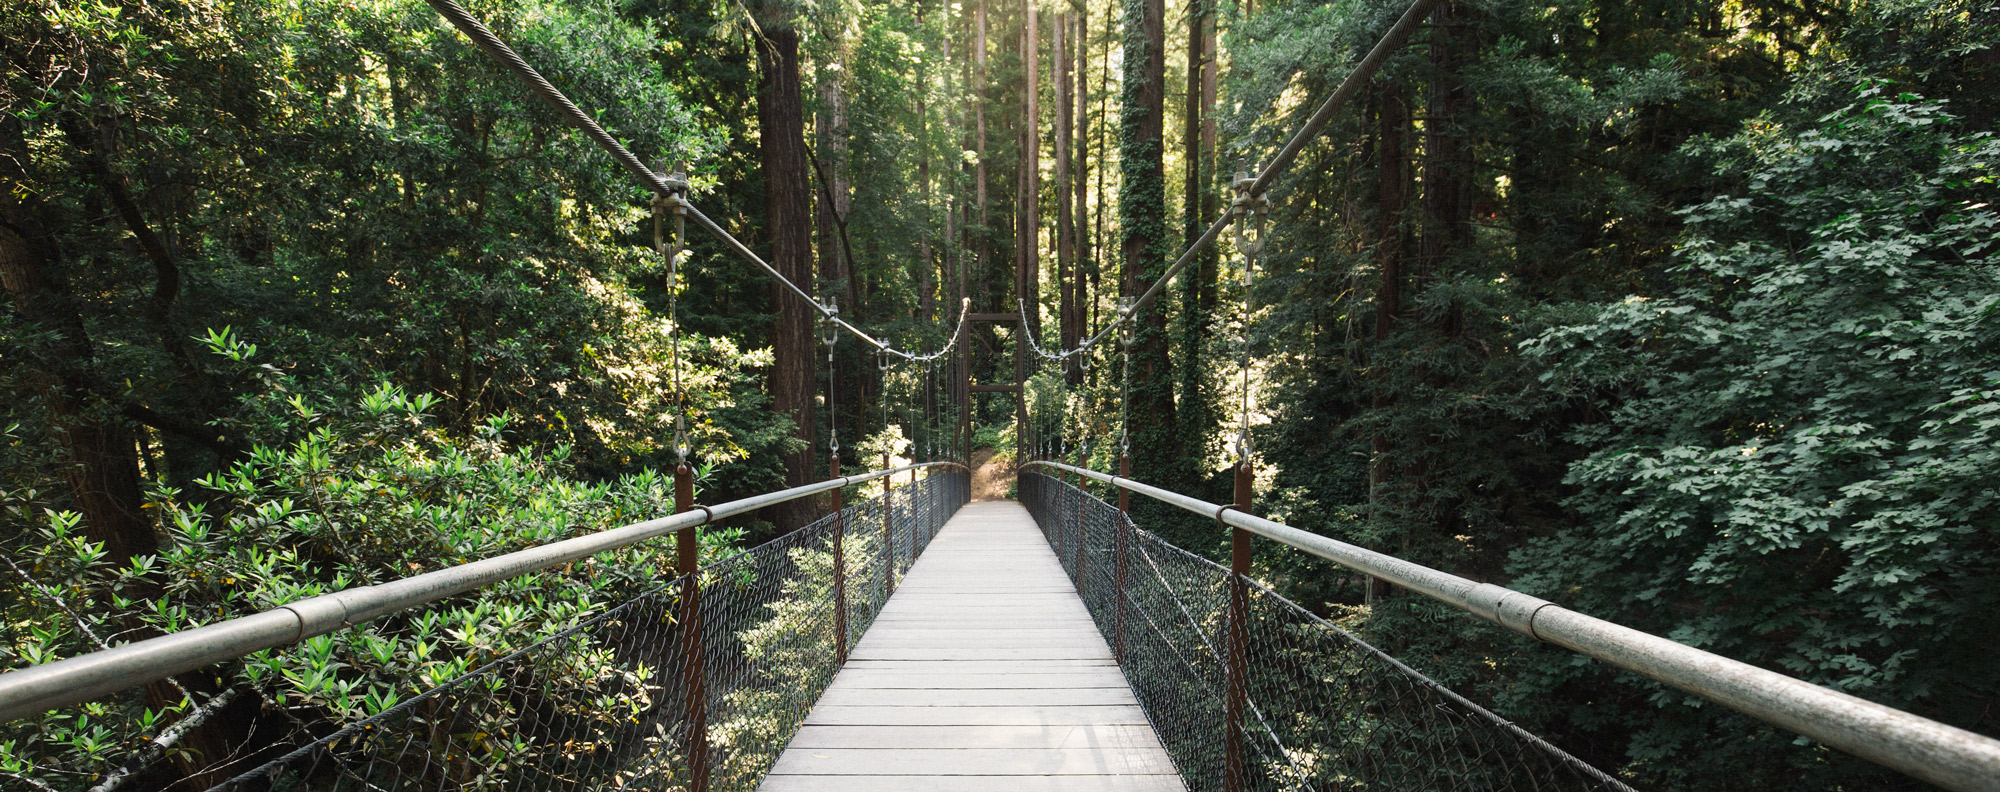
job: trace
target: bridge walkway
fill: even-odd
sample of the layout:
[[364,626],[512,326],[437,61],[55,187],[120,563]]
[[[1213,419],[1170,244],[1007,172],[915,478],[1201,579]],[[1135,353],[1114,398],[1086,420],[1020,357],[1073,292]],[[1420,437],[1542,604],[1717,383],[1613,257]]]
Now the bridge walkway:
[[1186,788],[1075,590],[1028,512],[1013,500],[969,503],[946,524],[903,581],[760,786],[762,792],[896,792],[921,790],[939,792],[1182,792]]

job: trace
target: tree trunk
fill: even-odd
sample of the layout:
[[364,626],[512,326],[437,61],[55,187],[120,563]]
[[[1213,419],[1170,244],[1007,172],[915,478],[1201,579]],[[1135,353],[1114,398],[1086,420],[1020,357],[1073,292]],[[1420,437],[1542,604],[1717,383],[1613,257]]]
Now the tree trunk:
[[[1164,83],[1164,0],[1123,0],[1124,35],[1120,154],[1122,182],[1119,198],[1122,260],[1122,294],[1137,296],[1163,274],[1168,264],[1163,152]],[[1155,303],[1139,311],[1134,335],[1129,416],[1135,468],[1146,471],[1169,487],[1183,485],[1186,462],[1175,415],[1173,371],[1169,354],[1165,306]]]
[[974,235],[972,271],[983,275],[987,252],[990,248],[991,230],[989,219],[988,180],[988,148],[986,114],[987,90],[988,21],[986,0],[977,0],[975,15],[975,32],[973,88],[975,123],[975,207],[977,215],[977,229]]
[[[1098,258],[1100,262],[1108,260],[1110,244],[1105,228],[1109,194],[1106,183],[1110,167],[1106,162],[1110,149],[1107,136],[1110,125],[1104,117],[1108,114],[1111,62],[1110,43],[1117,31],[1117,24],[1124,18],[1122,13],[1118,15],[1106,14],[1104,35],[1105,53],[1100,62],[1100,90],[1106,93],[1099,103],[1096,129],[1099,166],[1096,171],[1096,193],[1098,197],[1092,219],[1092,235],[1100,252]],[[1100,289],[1104,275],[1103,266],[1093,269],[1092,288]],[[1121,263],[1119,290],[1123,293],[1123,268]]]
[[[764,35],[757,44],[760,74],[758,105],[760,136],[760,162],[766,184],[767,210],[766,223],[771,242],[770,262],[786,278],[809,289],[813,275],[808,184],[799,65],[798,35],[785,8],[775,3],[764,6],[759,16]],[[769,384],[775,409],[794,421],[793,436],[803,445],[785,456],[787,486],[801,486],[815,479],[813,445],[815,433],[814,398],[815,336],[810,309],[778,283],[770,286],[776,314],[773,329],[774,365]],[[814,509],[811,499],[797,499],[775,508],[774,521],[780,531],[794,530],[812,521]]]
[[[1211,71],[1212,0],[1192,0],[1188,15],[1183,136],[1184,181],[1183,186],[1183,245],[1192,248],[1215,211],[1213,144],[1212,91],[1204,88],[1213,84]],[[1194,272],[1182,275],[1178,411],[1184,422],[1182,436],[1198,447],[1205,445],[1219,417],[1208,384],[1209,368],[1204,358],[1206,340],[1210,334],[1219,274],[1219,248],[1212,246],[1198,253]]]
[[1040,338],[1040,312],[1037,304],[1039,285],[1039,169],[1038,78],[1039,58],[1036,2],[1024,0],[1024,25],[1021,43],[1023,107],[1018,166],[1015,242],[1017,283],[1016,294],[1026,309],[1026,332]]
[[[1058,14],[1052,29],[1051,59],[1052,83],[1056,98],[1058,113],[1055,142],[1056,179],[1057,255],[1059,303],[1058,312],[1060,343],[1063,349],[1073,348],[1079,339],[1081,329],[1076,318],[1077,304],[1082,297],[1079,283],[1074,226],[1068,208],[1071,204],[1072,183],[1071,152],[1074,107],[1068,50],[1071,45],[1066,39],[1069,23],[1068,14]],[[1073,386],[1081,383],[1081,369],[1077,360],[1067,358],[1064,363],[1064,381]]]
[[[934,218],[931,194],[930,167],[931,138],[929,133],[927,96],[930,88],[926,65],[929,61],[920,59],[917,64],[918,170],[921,208],[918,243],[919,290],[919,320],[928,323],[933,320],[935,309],[936,264],[932,260],[932,224]],[[924,29],[924,5],[919,4],[915,11],[917,28]],[[949,53],[948,44],[943,55],[948,63]]]
[[0,279],[20,316],[54,337],[35,357],[41,359],[32,378],[38,382],[49,414],[49,424],[63,464],[63,477],[71,496],[70,506],[82,515],[85,537],[104,544],[108,562],[122,568],[135,556],[155,553],[159,540],[143,510],[143,487],[139,472],[136,439],[127,424],[94,388],[94,352],[77,298],[72,294],[55,229],[58,223],[38,191],[20,188],[36,182],[26,170],[30,161],[24,130],[17,119],[0,119],[0,222]]
[[1090,163],[1089,152],[1089,96],[1087,74],[1089,63],[1088,2],[1076,6],[1076,31],[1073,44],[1076,83],[1073,98],[1076,128],[1073,146],[1075,159],[1074,178],[1073,262],[1076,269],[1076,298],[1073,307],[1079,338],[1090,327],[1089,306],[1093,301],[1084,274],[1097,272],[1089,230],[1088,208]]
[[847,218],[851,207],[851,192],[846,165],[848,125],[843,84],[844,69],[831,69],[822,74],[819,89],[822,108],[817,120],[818,158],[826,194],[821,201],[814,201],[820,277],[828,284],[840,284],[843,307],[853,308],[855,298],[850,269],[841,241],[839,224]]
[[[1426,92],[1421,230],[1413,289],[1414,295],[1445,277],[1444,267],[1470,247],[1473,181],[1472,147],[1464,126],[1472,110],[1472,93],[1462,74],[1465,64],[1477,61],[1477,38],[1466,34],[1462,20],[1463,8],[1455,1],[1438,4],[1431,18],[1431,79]],[[1436,432],[1407,439],[1409,462],[1400,466],[1409,477],[1408,497],[1428,519],[1420,520],[1413,515],[1400,519],[1402,547],[1407,551],[1418,542],[1458,533],[1459,510],[1449,490],[1432,489],[1434,465],[1430,449],[1446,428],[1440,426]],[[1462,310],[1455,304],[1433,314],[1423,331],[1448,345],[1462,332]],[[1419,364],[1410,368],[1408,378],[1430,393],[1456,393],[1462,387],[1447,380],[1450,376]],[[1411,404],[1404,409],[1423,410],[1425,405]]]
[[1446,259],[1471,245],[1472,154],[1469,140],[1462,125],[1471,108],[1472,96],[1460,73],[1474,55],[1466,49],[1477,42],[1463,33],[1459,4],[1445,1],[1434,9],[1431,21],[1432,37],[1429,54],[1434,75],[1426,95],[1422,208],[1423,218],[1418,254],[1419,278],[1434,278]]
[[[1402,220],[1407,180],[1404,164],[1406,159],[1404,138],[1409,122],[1409,113],[1400,84],[1391,81],[1381,89],[1377,132],[1378,184],[1376,215],[1376,258],[1380,278],[1375,296],[1374,346],[1370,368],[1373,372],[1372,406],[1379,414],[1390,406],[1389,383],[1385,381],[1384,343],[1389,339],[1400,310],[1402,279]],[[1388,485],[1390,469],[1390,438],[1378,429],[1371,439],[1368,494],[1371,518],[1379,524],[1385,519],[1384,490]],[[1367,598],[1372,601],[1389,593],[1387,583],[1370,577]]]

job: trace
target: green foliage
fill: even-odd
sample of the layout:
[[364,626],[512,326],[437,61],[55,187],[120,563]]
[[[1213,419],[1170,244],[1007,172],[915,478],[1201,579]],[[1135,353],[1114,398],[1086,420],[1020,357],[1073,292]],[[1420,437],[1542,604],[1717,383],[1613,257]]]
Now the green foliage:
[[[1603,420],[1576,427],[1573,440],[1594,450],[1569,468],[1582,528],[1530,544],[1513,558],[1523,587],[1563,596],[1589,611],[1858,695],[1990,732],[1999,669],[1986,645],[2000,625],[2000,559],[1992,540],[2000,521],[2000,401],[2000,212],[2000,139],[1957,123],[1948,105],[1882,82],[1828,74],[1801,86],[1792,105],[1696,152],[1743,187],[1689,208],[1671,296],[1629,299],[1524,344],[1561,392],[1609,405]],[[1636,738],[1645,775],[1715,783],[1693,759],[1722,749],[1685,722],[1702,720],[1679,695],[1653,688],[1652,703],[1678,716]],[[1768,736],[1735,750],[1799,752]],[[1774,787],[1817,788],[1808,781],[1771,780]],[[1827,761],[1796,757],[1795,767]]]
[[[646,471],[599,484],[574,479],[565,448],[542,454],[508,447],[505,418],[494,418],[466,439],[443,433],[423,412],[436,400],[383,385],[349,409],[321,406],[295,416],[302,438],[285,447],[258,447],[241,465],[201,480],[206,499],[162,488],[147,502],[169,537],[159,555],[137,557],[128,568],[111,568],[100,545],[82,538],[74,512],[39,514],[27,539],[6,552],[33,582],[6,606],[7,639],[0,656],[14,668],[100,649],[89,637],[177,631],[261,611],[311,596],[407,577],[672,512],[672,480]],[[320,728],[353,722],[545,637],[673,577],[672,542],[653,542],[593,556],[550,570],[514,578],[472,595],[257,654],[208,670],[225,687],[241,685],[298,721]],[[63,789],[83,786],[192,705],[183,699],[160,709],[137,690],[0,726],[0,766]],[[545,678],[555,696],[591,697],[592,675],[564,673]],[[702,531],[702,555],[711,560],[733,551],[740,529]],[[505,736],[519,726],[498,714],[484,729]],[[221,757],[193,757],[199,766]]]
[[996,456],[1012,456],[1015,449],[1015,433],[1013,421],[1008,421],[1003,423],[982,425],[974,428],[972,444],[974,449],[982,448],[991,449]]

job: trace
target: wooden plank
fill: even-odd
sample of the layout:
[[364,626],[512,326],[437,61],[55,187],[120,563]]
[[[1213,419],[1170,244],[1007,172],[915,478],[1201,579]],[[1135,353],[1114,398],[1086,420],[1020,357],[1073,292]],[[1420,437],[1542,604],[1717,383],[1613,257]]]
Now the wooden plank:
[[890,669],[902,670],[925,669],[935,669],[976,673],[1000,672],[1009,673],[1030,673],[1074,670],[1080,668],[1103,667],[1115,668],[1115,663],[1108,658],[1019,661],[988,660],[980,661],[867,660],[850,659],[845,668]]
[[818,702],[822,706],[988,707],[1038,707],[1096,705],[1137,705],[1132,692],[1126,687],[965,689],[923,688],[872,688],[844,687],[826,691]]
[[764,792],[1185,792],[1179,776],[909,776],[832,776],[785,775],[767,777],[760,788]]
[[1185,787],[1056,557],[1023,508],[1011,502],[983,502],[967,505],[946,525],[905,577],[759,789],[828,792],[1036,792],[1184,792]]
[[1110,659],[1109,649],[1066,648],[972,647],[951,648],[945,647],[900,647],[864,648],[858,647],[850,653],[850,659],[913,660],[977,660],[1000,659],[1028,660],[1041,659]]
[[1165,754],[1155,749],[1126,749],[1100,747],[1075,749],[1060,748],[988,749],[838,749],[828,748],[786,752],[769,772],[775,775],[913,775],[936,776],[1103,776],[1158,775],[1175,773],[1170,762],[1162,763]]
[[827,692],[845,687],[865,689],[928,688],[965,690],[994,689],[1082,688],[1127,688],[1128,684],[1123,674],[1114,668],[1044,673],[967,673],[943,669],[928,672],[920,671],[911,672],[869,669],[844,669]]
[[985,726],[1010,725],[1150,725],[1141,709],[1137,705],[1108,706],[967,707],[818,706],[807,716],[806,725],[849,725],[937,726],[966,725]]
[[982,726],[805,726],[795,735],[789,746],[796,748],[1095,748],[1157,748],[1161,745],[1151,727],[1123,725],[1083,725]]

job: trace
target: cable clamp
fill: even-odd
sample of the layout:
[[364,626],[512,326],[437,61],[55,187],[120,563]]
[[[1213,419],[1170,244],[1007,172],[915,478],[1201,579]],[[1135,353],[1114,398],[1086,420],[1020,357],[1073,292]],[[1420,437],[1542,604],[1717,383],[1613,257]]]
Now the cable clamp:
[[1258,211],[1268,207],[1268,201],[1264,193],[1251,194],[1250,190],[1255,186],[1256,178],[1246,172],[1238,171],[1232,181],[1231,188],[1235,194],[1232,200],[1231,207],[1232,212],[1241,213]]
[[1133,342],[1133,335],[1132,322],[1135,310],[1134,298],[1128,296],[1120,298],[1119,313],[1120,317],[1119,330],[1119,341],[1122,347],[1129,350]]
[[836,321],[839,313],[837,298],[830,296],[819,302],[823,316],[823,330],[822,341],[830,348],[836,344],[839,336],[839,326]]
[[[1241,254],[1252,260],[1261,253],[1265,245],[1265,225],[1268,203],[1264,195],[1250,193],[1256,180],[1247,173],[1239,171],[1231,185],[1235,193],[1230,211],[1238,217],[1234,230],[1235,244]],[[1250,217],[1253,233],[1246,234],[1244,216]],[[1249,276],[1246,266],[1246,284]]]

